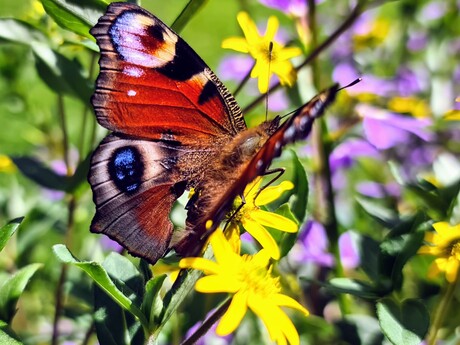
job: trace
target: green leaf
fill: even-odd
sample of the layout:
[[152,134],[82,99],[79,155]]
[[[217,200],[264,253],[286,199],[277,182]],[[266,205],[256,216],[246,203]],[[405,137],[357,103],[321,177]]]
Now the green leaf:
[[422,342],[428,330],[430,320],[428,312],[424,304],[417,300],[405,300],[400,304],[389,298],[383,298],[377,305],[377,313],[382,331],[392,344],[399,345],[417,345]]
[[347,293],[361,298],[370,299],[374,299],[379,297],[375,290],[375,288],[368,284],[362,281],[346,278],[334,278],[329,281],[329,284],[322,285],[326,287],[331,291],[338,293]]
[[301,224],[303,223],[306,214],[308,201],[309,188],[307,175],[304,167],[293,150],[291,150],[293,157],[293,168],[294,173],[293,180],[295,191],[295,199],[293,200],[291,210],[300,223]]
[[171,26],[171,27],[175,32],[180,33],[182,30],[186,25],[200,9],[205,6],[208,0],[190,0],[179,15]]
[[168,276],[164,274],[159,276],[155,277],[148,281],[145,287],[146,290],[142,304],[141,309],[148,318],[150,327],[152,329],[159,323],[159,319],[163,306],[163,301],[160,295],[161,288],[165,279]]
[[58,25],[77,34],[93,39],[93,38],[89,33],[90,28],[95,25],[99,17],[103,15],[104,11],[108,4],[108,3],[101,0],[41,0],[44,8],[48,15],[52,17]]
[[393,211],[380,204],[374,200],[370,200],[362,197],[356,197],[357,202],[361,205],[366,212],[375,219],[386,227],[391,228],[396,225],[398,221],[397,216]]
[[45,34],[31,25],[25,22],[19,20],[6,18],[0,18],[0,38],[13,42],[22,44],[29,45],[37,43],[47,43],[48,39]]
[[26,286],[33,274],[43,265],[39,263],[31,264],[22,268],[15,273],[5,281],[3,283],[0,287],[0,319],[5,321],[9,323],[12,319],[16,311],[16,305],[17,301],[24,290]]
[[0,344],[5,345],[20,345],[24,344],[21,341],[17,340],[12,330],[9,328],[7,323],[1,320],[0,321]]
[[[299,231],[292,233],[284,232],[280,230],[276,229],[270,229],[270,232],[278,242],[280,250],[280,256],[281,258],[287,255],[294,245],[299,235]],[[293,221],[299,225],[299,222],[291,211],[288,204],[282,204],[275,212],[275,213],[285,217]]]
[[13,235],[16,231],[24,218],[25,217],[21,217],[14,219],[9,222],[1,228],[0,229],[0,251],[2,251],[8,241]]
[[92,84],[83,75],[83,70],[81,66],[76,60],[72,60],[61,54],[55,51],[45,44],[36,44],[31,45],[36,61],[36,66],[38,73],[41,78],[48,86],[52,90],[61,95],[66,94],[78,98],[85,104],[89,103],[93,88]]
[[23,175],[27,177],[39,185],[43,187],[55,190],[66,191],[69,181],[68,176],[59,175],[49,168],[45,167],[42,162],[32,157],[23,156],[25,157],[11,157],[15,165],[16,165]]
[[148,323],[146,318],[139,308],[126,296],[116,286],[106,271],[99,263],[91,261],[83,262],[76,259],[63,244],[53,246],[53,250],[58,259],[65,263],[72,264],[80,268],[88,274],[99,286],[103,290],[120,306],[138,318],[144,329],[148,330]]

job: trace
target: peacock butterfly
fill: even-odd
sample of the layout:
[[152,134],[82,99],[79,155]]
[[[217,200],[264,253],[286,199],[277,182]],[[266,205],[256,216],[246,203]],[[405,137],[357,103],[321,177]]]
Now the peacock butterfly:
[[[191,47],[167,26],[149,12],[132,3],[111,3],[105,14],[90,31],[100,48],[100,71],[91,101],[99,124],[113,132],[103,140],[93,154],[88,178],[92,188],[96,211],[91,227],[91,232],[104,233],[124,246],[131,254],[144,258],[153,264],[172,247],[181,255],[195,255],[202,247],[207,236],[218,226],[232,206],[235,197],[242,194],[246,185],[260,175],[264,174],[275,157],[279,156],[284,145],[307,137],[314,121],[334,99],[338,88],[337,84],[320,93],[282,124],[280,116],[265,122],[254,128],[247,128],[241,110],[234,97]],[[189,203],[185,230],[175,231],[168,215],[178,197],[193,187],[196,193]],[[205,227],[208,220],[212,221],[211,226]]]

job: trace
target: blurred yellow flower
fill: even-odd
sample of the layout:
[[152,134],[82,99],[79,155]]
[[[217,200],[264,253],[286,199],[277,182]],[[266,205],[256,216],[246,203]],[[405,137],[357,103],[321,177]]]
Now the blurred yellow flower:
[[[298,232],[298,225],[293,221],[281,215],[263,210],[259,206],[267,205],[280,197],[285,191],[293,189],[294,185],[289,181],[284,181],[280,184],[276,186],[270,186],[265,188],[258,193],[263,179],[259,177],[246,186],[244,193],[246,203],[242,206],[238,213],[234,215],[229,226],[231,232],[236,230],[234,229],[239,229],[238,224],[241,224],[244,228],[268,253],[273,259],[278,260],[280,257],[279,247],[274,239],[264,226],[266,226],[286,232],[293,233]],[[235,201],[235,210],[243,203],[241,197],[237,197]]]
[[[222,337],[233,332],[238,326],[249,308],[263,321],[269,333],[270,338],[280,344],[287,344],[298,345],[300,341],[297,331],[292,322],[280,307],[287,306],[301,311],[304,315],[308,315],[308,310],[291,297],[281,294],[279,279],[272,276],[269,266],[270,257],[264,248],[254,255],[240,255],[240,246],[233,246],[240,241],[227,241],[221,230],[217,229],[210,237],[210,241],[216,261],[200,258],[183,258],[178,265],[182,268],[194,268],[204,272],[206,276],[199,279],[196,284],[195,289],[203,293],[229,293],[233,295],[230,305],[217,326],[216,333]],[[238,236],[234,232],[232,236]]]
[[388,106],[389,109],[399,113],[409,113],[413,116],[417,118],[425,118],[431,116],[431,111],[426,101],[422,99],[418,99],[414,97],[394,97],[389,101]]
[[12,173],[16,171],[16,167],[13,162],[8,156],[1,154],[0,155],[0,172],[8,173]]
[[433,226],[436,232],[426,232],[424,240],[429,243],[421,247],[418,252],[420,254],[424,254],[433,255],[437,257],[430,268],[428,274],[429,278],[434,278],[441,272],[445,272],[446,278],[448,282],[452,283],[456,280],[460,266],[460,224],[453,226],[446,222],[440,222],[433,224]]
[[251,73],[251,78],[258,78],[258,88],[261,93],[267,93],[269,86],[269,80],[272,73],[278,76],[282,85],[293,86],[297,76],[292,64],[289,59],[298,56],[302,53],[301,49],[297,47],[285,47],[273,40],[279,26],[279,21],[275,16],[271,16],[268,20],[267,28],[264,36],[260,35],[255,24],[246,12],[240,12],[237,16],[238,22],[243,32],[245,37],[231,37],[223,41],[222,48],[231,49],[245,53],[249,53],[256,61]]

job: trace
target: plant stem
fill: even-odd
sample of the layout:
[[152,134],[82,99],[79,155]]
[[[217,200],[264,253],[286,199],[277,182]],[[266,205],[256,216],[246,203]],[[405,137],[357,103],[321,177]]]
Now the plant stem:
[[[67,275],[67,265],[62,263],[58,284],[56,288],[55,296],[56,300],[55,305],[56,305],[54,314],[52,335],[51,344],[54,345],[58,345],[59,335],[59,331],[58,326],[63,307],[63,288]],[[65,111],[63,96],[60,93],[57,100],[58,104],[58,115],[63,135],[63,153],[64,161],[66,165],[67,175],[70,176],[73,174],[72,167],[70,161],[69,142],[69,138],[67,130]],[[71,195],[68,204],[67,226],[65,238],[65,243],[68,247],[72,241],[72,235],[74,224],[74,219],[76,204],[76,199],[74,195]]]
[[198,339],[205,335],[207,331],[211,328],[214,323],[218,321],[227,310],[230,305],[231,301],[231,297],[228,297],[199,327],[192,335],[181,343],[181,345],[192,345],[196,343]]
[[443,324],[456,289],[459,284],[460,278],[460,269],[457,273],[456,278],[454,282],[448,284],[446,288],[436,309],[427,339],[427,345],[435,345],[437,338],[437,334],[439,330]]

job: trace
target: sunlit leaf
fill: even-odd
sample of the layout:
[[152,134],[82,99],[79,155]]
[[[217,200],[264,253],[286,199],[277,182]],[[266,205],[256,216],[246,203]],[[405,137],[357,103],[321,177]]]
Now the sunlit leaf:
[[21,217],[12,220],[2,227],[0,229],[0,252],[2,251],[8,241],[13,235],[16,231],[24,218],[25,217]]
[[35,263],[24,267],[17,271],[0,286],[0,319],[7,322],[11,321],[16,311],[16,304],[20,296],[21,295],[30,279],[39,268],[43,265],[39,263]]
[[417,345],[422,342],[428,330],[430,320],[428,312],[423,304],[417,300],[406,300],[401,303],[398,303],[389,298],[385,298],[377,303],[377,313],[382,331],[391,342],[393,344],[398,345],[402,344],[409,345]]
[[139,308],[121,291],[117,287],[111,279],[102,265],[96,262],[90,261],[85,262],[77,260],[64,245],[56,245],[52,248],[55,254],[62,262],[75,265],[87,273],[98,285],[106,293],[119,305],[124,309],[128,311],[139,319],[145,329],[148,328],[147,320]]
[[0,344],[9,345],[20,345],[24,344],[20,341],[16,339],[16,337],[13,333],[13,331],[9,328],[7,323],[1,320],[0,321]]
[[90,28],[95,25],[99,17],[103,15],[105,9],[108,4],[109,3],[101,0],[41,0],[45,10],[56,22],[59,25],[63,28],[91,39],[94,39],[89,33]]

